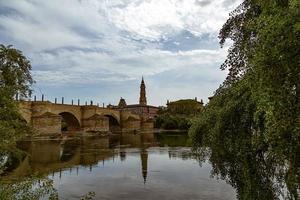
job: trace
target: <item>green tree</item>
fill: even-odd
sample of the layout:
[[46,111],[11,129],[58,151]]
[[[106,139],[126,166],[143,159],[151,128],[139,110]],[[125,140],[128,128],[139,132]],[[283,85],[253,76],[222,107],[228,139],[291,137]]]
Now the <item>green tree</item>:
[[22,97],[28,97],[31,93],[31,85],[33,84],[33,80],[31,74],[31,66],[29,60],[24,56],[20,50],[14,49],[11,45],[5,46],[1,44],[0,47],[0,86],[1,92],[6,91],[5,93],[9,98],[13,98],[14,95],[18,94]]
[[[0,159],[3,161],[5,157],[11,153],[17,153],[16,141],[22,136],[29,132],[29,128],[21,117],[18,111],[18,105],[14,98],[17,94],[23,98],[28,97],[31,93],[31,86],[33,82],[30,71],[31,67],[30,63],[22,53],[22,52],[9,46],[0,45],[0,112]],[[3,169],[0,164],[0,174]]]
[[247,0],[242,3],[232,14],[219,33],[222,46],[227,38],[234,41],[234,45],[230,48],[228,56],[221,68],[230,70],[222,88],[217,93],[221,92],[223,88],[230,87],[238,81],[242,79],[247,75],[249,77],[247,85],[249,86],[254,100],[257,106],[257,110],[255,114],[256,119],[263,115],[264,121],[264,132],[267,138],[274,146],[278,146],[281,138],[290,138],[292,143],[299,141],[300,133],[300,62],[299,58],[300,52],[300,24],[299,20],[300,16],[299,10],[300,4],[298,0]]
[[165,109],[160,109],[158,113],[159,114],[155,121],[155,127],[158,128],[169,129],[173,129],[188,130],[191,125],[191,121],[196,115],[200,113],[203,108],[203,102],[198,102],[197,100],[191,99],[182,99],[184,100],[180,100],[168,103],[168,107]]
[[[289,192],[288,198],[295,199],[299,198],[300,182],[299,166],[300,142],[300,56],[300,2],[296,0],[246,0],[233,11],[221,30],[219,36],[221,46],[225,43],[226,39],[230,39],[233,43],[229,50],[227,58],[220,69],[227,69],[229,73],[221,87],[216,91],[215,95],[191,127],[190,133],[197,148],[209,147],[211,160],[217,172],[221,174],[224,179],[229,177],[234,187],[238,188],[238,199],[272,199],[278,197],[277,188],[271,183],[274,177],[280,183],[284,182]],[[269,182],[246,181],[251,179],[244,176],[244,182],[237,181],[235,176],[238,172],[229,171],[224,166],[229,163],[234,164],[227,156],[233,156],[238,163],[232,166],[234,171],[238,165],[246,167],[252,162],[257,166],[266,167],[271,165],[264,165],[272,160],[277,169],[265,174],[273,177],[267,177]],[[262,193],[255,193],[258,184],[262,186],[265,184],[271,186]],[[241,155],[246,153],[250,155],[252,161],[244,160]],[[214,159],[214,155],[222,155],[223,159]],[[282,172],[276,175],[275,170]]]

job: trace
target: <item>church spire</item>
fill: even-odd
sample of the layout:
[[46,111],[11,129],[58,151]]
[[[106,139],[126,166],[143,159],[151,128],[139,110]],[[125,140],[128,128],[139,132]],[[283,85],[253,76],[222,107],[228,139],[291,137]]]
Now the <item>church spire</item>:
[[147,105],[146,94],[145,88],[146,90],[146,88],[143,77],[142,78],[142,79],[140,87],[140,95],[139,104],[142,105]]

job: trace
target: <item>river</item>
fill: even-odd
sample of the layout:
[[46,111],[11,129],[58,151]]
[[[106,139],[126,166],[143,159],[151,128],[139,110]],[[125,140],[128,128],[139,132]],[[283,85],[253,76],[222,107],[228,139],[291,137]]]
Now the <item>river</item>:
[[95,199],[111,200],[124,199],[132,200],[149,199],[168,199],[172,200],[213,199],[236,199],[236,194],[235,189],[224,181],[211,177],[212,165],[207,161],[203,161],[199,162],[196,155],[192,152],[189,143],[187,133],[129,133],[120,135],[115,134],[104,137],[81,137],[64,140],[54,140],[24,141],[19,144],[20,148],[27,152],[27,154],[18,165],[11,165],[9,170],[3,178],[13,180],[18,180],[22,177],[39,176],[44,176],[53,181],[53,186],[57,193],[59,199],[79,199],[86,194],[93,193]]

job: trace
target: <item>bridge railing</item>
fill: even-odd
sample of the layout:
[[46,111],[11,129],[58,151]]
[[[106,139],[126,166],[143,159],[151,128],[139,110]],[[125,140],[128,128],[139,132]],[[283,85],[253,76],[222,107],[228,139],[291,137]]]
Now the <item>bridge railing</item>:
[[58,98],[54,98],[54,102],[50,101],[52,100],[47,100],[46,101],[45,96],[43,93],[40,100],[38,100],[36,95],[33,96],[33,99],[31,98],[24,99],[19,97],[18,93],[15,97],[15,100],[18,101],[26,101],[41,102],[48,101],[55,104],[69,105],[86,106],[95,106],[105,108],[105,103],[99,104],[101,103],[94,103],[94,101],[93,100],[87,101],[86,100],[84,104],[81,104],[81,100],[79,99],[78,98],[76,103],[73,98],[72,98],[70,103],[66,103],[64,97],[61,97],[61,101],[58,101]]

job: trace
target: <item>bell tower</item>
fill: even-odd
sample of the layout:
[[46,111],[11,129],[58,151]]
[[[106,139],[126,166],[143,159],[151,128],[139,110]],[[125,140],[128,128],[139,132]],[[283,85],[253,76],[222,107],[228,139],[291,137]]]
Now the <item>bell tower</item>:
[[146,94],[146,88],[143,77],[142,78],[142,79],[140,87],[140,95],[139,104],[142,105],[147,105]]

